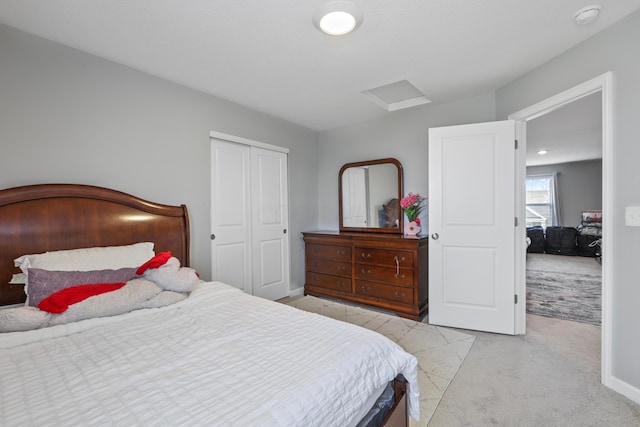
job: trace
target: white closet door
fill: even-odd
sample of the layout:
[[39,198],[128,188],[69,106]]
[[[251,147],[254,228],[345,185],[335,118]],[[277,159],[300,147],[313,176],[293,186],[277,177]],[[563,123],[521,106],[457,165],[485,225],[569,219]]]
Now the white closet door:
[[262,297],[273,300],[289,296],[289,263],[288,212],[287,167],[287,154],[253,147],[251,147],[252,215],[253,294]]
[[353,167],[345,170],[342,176],[343,218],[343,226],[348,227],[367,227],[367,196],[368,192],[367,177],[367,169]]
[[212,139],[212,200],[211,217],[212,229],[212,280],[219,281],[238,287],[248,293],[252,293],[251,280],[251,243],[250,209],[251,205],[250,194],[250,150],[248,146],[216,139]]
[[289,295],[289,254],[287,154],[233,142],[212,138],[212,205],[211,209],[212,239],[212,279],[235,286],[250,294],[270,299],[278,299]]

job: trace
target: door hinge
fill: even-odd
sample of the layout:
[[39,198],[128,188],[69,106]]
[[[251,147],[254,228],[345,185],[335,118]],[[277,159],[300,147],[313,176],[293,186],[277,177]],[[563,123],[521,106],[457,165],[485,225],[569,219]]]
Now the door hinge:
[[518,227],[517,226],[519,225],[518,218],[519,217],[514,217],[514,226]]
[[517,304],[518,302],[518,295],[516,294],[514,294],[514,304]]
[[515,149],[518,149],[518,141],[516,138],[515,143]]

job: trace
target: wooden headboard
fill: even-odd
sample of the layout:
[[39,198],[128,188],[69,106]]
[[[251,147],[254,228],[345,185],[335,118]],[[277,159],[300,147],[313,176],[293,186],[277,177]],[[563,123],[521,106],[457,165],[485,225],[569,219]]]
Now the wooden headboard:
[[155,242],[155,252],[171,251],[184,267],[189,265],[189,222],[186,205],[172,206],[150,202],[125,193],[101,187],[72,184],[41,184],[0,190],[0,305],[24,302],[25,296],[22,286],[8,285],[13,273],[20,273],[14,265],[14,259],[25,254],[34,254],[48,251],[89,247],[126,245],[146,241]]

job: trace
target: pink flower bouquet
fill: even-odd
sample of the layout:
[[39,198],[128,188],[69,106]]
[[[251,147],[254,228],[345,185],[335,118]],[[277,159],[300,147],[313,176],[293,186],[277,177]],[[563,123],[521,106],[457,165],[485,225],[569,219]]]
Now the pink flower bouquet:
[[408,196],[401,198],[400,205],[407,217],[410,222],[416,221],[423,208],[422,202],[426,199],[418,194],[409,193]]

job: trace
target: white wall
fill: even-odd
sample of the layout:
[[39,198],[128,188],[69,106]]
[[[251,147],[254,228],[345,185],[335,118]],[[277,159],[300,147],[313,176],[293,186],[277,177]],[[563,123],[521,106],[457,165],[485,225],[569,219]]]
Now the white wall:
[[[290,226],[291,236],[296,236],[316,223],[316,207],[317,169],[315,132],[243,107],[22,32],[0,24],[0,188],[42,183],[79,183],[109,187],[153,201],[168,204],[186,204],[189,210],[191,227],[191,263],[205,280],[210,278],[210,131],[214,130],[289,148],[291,221]],[[292,237],[292,288],[304,284],[304,260],[301,248]]]
[[[402,163],[404,174],[404,193],[414,192],[426,196],[428,192],[428,128],[433,127],[495,120],[495,102],[493,93],[447,104],[422,106],[394,112],[380,119],[328,131],[321,132],[318,141],[318,164],[319,227],[323,230],[338,230],[338,173],[344,163],[391,157],[396,158]],[[421,215],[422,225],[426,227],[427,209]]]
[[638,259],[640,243],[640,228],[624,226],[624,206],[640,206],[640,200],[640,169],[637,164],[640,159],[640,129],[638,125],[640,114],[640,50],[637,45],[640,38],[640,15],[639,11],[497,91],[496,95],[497,117],[504,118],[513,113],[609,71],[614,71],[614,105],[613,196],[613,236],[604,236],[606,244],[612,245],[613,259],[609,260],[613,274],[612,292],[613,298],[613,376],[622,382],[621,388],[629,387],[630,392],[640,398],[640,315],[638,307],[640,300],[640,263]]

